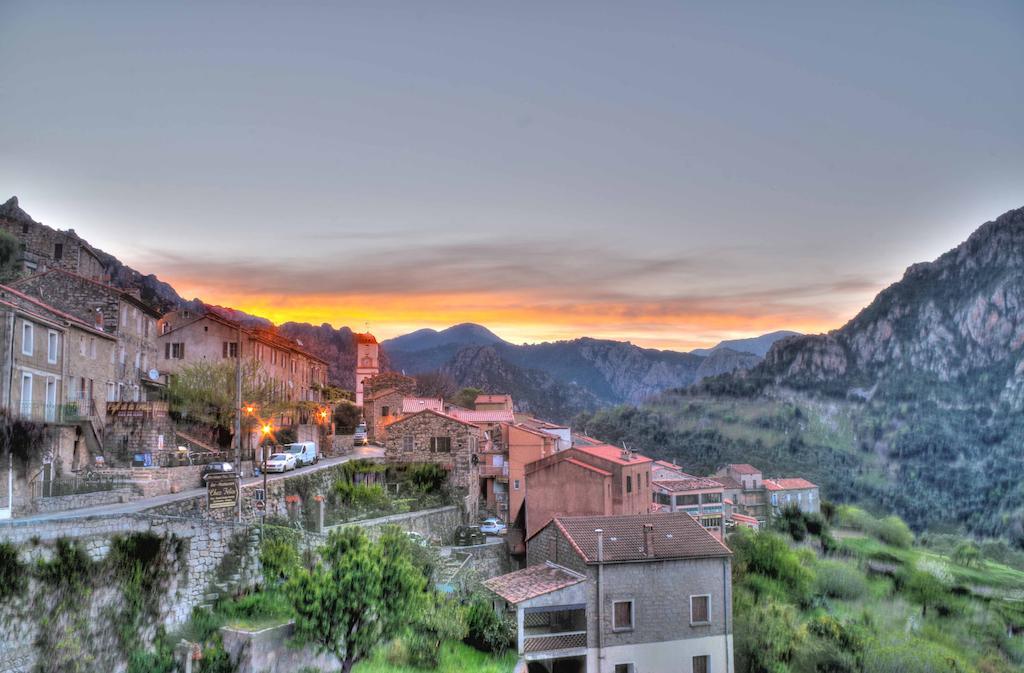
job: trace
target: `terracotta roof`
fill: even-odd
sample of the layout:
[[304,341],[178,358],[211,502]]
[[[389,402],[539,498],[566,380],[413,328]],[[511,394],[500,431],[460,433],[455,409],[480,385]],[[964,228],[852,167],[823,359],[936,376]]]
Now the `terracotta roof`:
[[749,464],[731,464],[727,466],[733,471],[740,474],[756,474],[762,471],[758,469]]
[[576,445],[573,448],[584,453],[612,462],[622,465],[630,465],[654,462],[650,458],[637,454],[633,454],[629,460],[623,458],[623,449],[609,444],[600,444],[593,446],[582,446]]
[[525,424],[518,423],[510,426],[524,432],[550,440],[554,440],[558,439],[558,436],[548,432],[525,425]]
[[399,390],[393,387],[387,387],[382,389],[374,391],[364,397],[368,400],[374,400],[385,395],[400,394]]
[[482,403],[489,404],[511,402],[511,396],[506,394],[480,394],[475,399],[475,403],[478,404]]
[[722,488],[722,484],[716,480],[705,478],[694,478],[690,479],[657,480],[653,481],[653,485],[667,490],[671,492],[676,493],[692,490],[715,488]]
[[425,409],[431,409],[437,411],[443,411],[443,400],[435,398],[404,397],[402,401],[402,413],[416,413]]
[[391,427],[404,423],[423,414],[430,413],[462,424],[470,427],[479,428],[475,424],[440,411],[428,408],[402,417],[389,425]]
[[553,563],[547,562],[485,580],[481,583],[487,588],[510,603],[515,604],[549,593],[572,586],[584,581],[585,577],[568,569]]
[[354,335],[356,340],[357,344],[376,344],[378,343],[376,339],[372,334],[368,333],[358,333]]
[[724,488],[732,490],[742,490],[744,486],[732,477],[722,475],[724,476],[714,476],[713,479],[721,484]]
[[506,410],[467,410],[451,408],[448,415],[467,422],[474,423],[483,423],[502,422],[511,423],[514,421],[513,412]]
[[[731,551],[685,512],[628,515],[556,517],[550,525],[556,525],[582,559],[588,563],[597,563],[597,528],[603,531],[603,553],[605,562],[623,562],[655,560],[717,557],[731,556]],[[649,555],[645,547],[645,523],[653,527],[651,536],[653,549]]]
[[818,487],[804,478],[777,478],[775,479],[765,479],[764,483],[767,490],[772,491],[812,489]]
[[612,473],[593,466],[587,464],[581,461],[574,459],[570,458],[565,460],[565,462],[570,463],[574,465],[605,476],[611,476]]

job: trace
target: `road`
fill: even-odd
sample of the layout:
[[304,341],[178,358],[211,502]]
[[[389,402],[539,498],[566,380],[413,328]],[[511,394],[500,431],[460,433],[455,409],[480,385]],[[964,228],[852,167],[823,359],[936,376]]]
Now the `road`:
[[[66,520],[97,516],[106,516],[140,512],[156,507],[205,495],[206,491],[205,486],[176,493],[157,496],[132,501],[50,513],[39,514],[7,520],[0,520],[0,528],[6,524],[18,523]],[[385,449],[375,446],[356,447],[351,453],[341,457],[325,458],[315,465],[300,468],[286,473],[268,474],[267,481],[271,482],[322,470],[356,459],[367,458],[383,458]],[[263,476],[242,478],[242,486],[262,484]]]

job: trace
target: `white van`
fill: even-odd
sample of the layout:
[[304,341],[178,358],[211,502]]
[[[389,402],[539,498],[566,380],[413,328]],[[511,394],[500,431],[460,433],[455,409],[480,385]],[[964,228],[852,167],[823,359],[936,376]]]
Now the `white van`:
[[295,456],[297,466],[303,466],[317,463],[319,459],[316,443],[311,441],[300,442],[284,445],[284,451]]

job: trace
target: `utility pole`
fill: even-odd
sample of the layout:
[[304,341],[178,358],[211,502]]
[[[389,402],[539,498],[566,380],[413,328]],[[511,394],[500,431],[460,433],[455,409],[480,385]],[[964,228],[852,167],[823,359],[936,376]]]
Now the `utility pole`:
[[243,412],[242,405],[242,370],[241,366],[242,354],[242,332],[239,324],[237,329],[236,356],[236,409],[234,427],[234,435],[235,463],[238,483],[236,520],[240,523],[242,519],[241,496],[242,465],[241,456],[241,416]]

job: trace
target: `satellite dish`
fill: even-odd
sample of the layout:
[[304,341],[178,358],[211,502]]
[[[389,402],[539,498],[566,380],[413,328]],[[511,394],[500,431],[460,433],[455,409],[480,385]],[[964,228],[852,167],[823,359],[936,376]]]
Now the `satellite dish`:
[[151,381],[157,381],[159,378],[159,373],[157,369],[154,368],[149,370],[148,375]]

